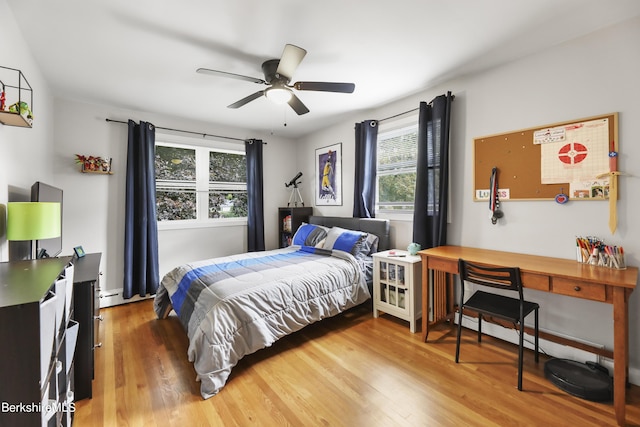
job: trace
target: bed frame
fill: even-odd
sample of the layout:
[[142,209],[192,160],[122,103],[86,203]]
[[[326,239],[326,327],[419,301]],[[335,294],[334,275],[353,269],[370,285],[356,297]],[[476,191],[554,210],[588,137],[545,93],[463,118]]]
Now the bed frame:
[[311,224],[322,225],[328,227],[338,226],[347,229],[363,231],[377,235],[379,238],[378,247],[378,251],[381,251],[390,249],[390,223],[388,219],[366,218],[338,217],[323,216],[310,216],[308,222]]

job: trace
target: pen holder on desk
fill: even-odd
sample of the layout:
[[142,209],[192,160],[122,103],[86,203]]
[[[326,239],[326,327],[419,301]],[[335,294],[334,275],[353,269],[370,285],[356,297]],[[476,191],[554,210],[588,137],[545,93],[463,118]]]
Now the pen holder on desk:
[[581,263],[617,269],[626,269],[624,253],[607,253],[594,249],[591,253],[584,251],[577,250],[577,261]]
[[610,265],[608,265],[609,267],[619,269],[626,269],[624,254],[619,253],[621,254],[617,254],[611,255],[609,257],[609,261]]
[[626,269],[626,266],[623,246],[605,244],[602,240],[596,237],[591,236],[589,237],[576,237],[576,260],[581,263],[592,265],[601,266],[616,269]]

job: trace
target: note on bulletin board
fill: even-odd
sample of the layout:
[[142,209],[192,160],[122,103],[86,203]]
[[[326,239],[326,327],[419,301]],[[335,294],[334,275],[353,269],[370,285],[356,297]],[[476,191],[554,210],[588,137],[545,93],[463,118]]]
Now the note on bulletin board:
[[571,199],[606,199],[608,195],[608,179],[597,179],[597,176],[609,172],[609,151],[618,151],[617,127],[617,113],[532,128],[474,139],[474,200],[479,201],[488,200],[491,171],[493,167],[498,167],[499,188],[502,200],[555,199],[558,194],[568,194]]
[[575,123],[544,130],[557,136],[556,140],[546,141],[541,141],[535,137],[537,130],[534,134],[534,143],[541,143],[541,184],[547,184],[579,182],[592,179],[609,171],[609,148],[610,141],[608,129],[608,117],[584,122]]

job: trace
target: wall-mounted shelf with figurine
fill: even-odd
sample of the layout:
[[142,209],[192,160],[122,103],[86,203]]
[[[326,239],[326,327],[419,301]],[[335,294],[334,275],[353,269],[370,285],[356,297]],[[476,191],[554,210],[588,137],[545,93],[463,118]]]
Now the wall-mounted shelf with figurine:
[[109,175],[113,175],[113,172],[111,171],[93,171],[81,170],[82,173],[95,174]]
[[[0,66],[0,123],[10,126],[23,127],[31,128],[33,123],[33,115],[32,111],[33,105],[33,90],[23,74],[20,70],[2,66]],[[10,102],[16,100],[17,101],[7,106],[7,98]]]
[[76,154],[76,163],[81,165],[80,171],[83,173],[87,173],[107,175],[113,175],[112,166],[112,158],[108,158],[108,159],[97,156],[88,156]]

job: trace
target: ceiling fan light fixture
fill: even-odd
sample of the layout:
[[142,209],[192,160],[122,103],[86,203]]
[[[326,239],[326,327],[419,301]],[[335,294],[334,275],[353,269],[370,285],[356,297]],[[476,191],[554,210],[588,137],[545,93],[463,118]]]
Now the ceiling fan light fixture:
[[289,88],[280,86],[276,86],[265,89],[265,96],[269,99],[274,103],[279,105],[287,103],[292,97],[292,92]]
[[300,116],[310,111],[292,90],[302,91],[331,92],[340,93],[354,93],[355,83],[349,83],[314,81],[300,81],[290,85],[291,78],[307,52],[306,50],[294,45],[286,44],[280,59],[270,59],[262,62],[263,79],[216,70],[200,68],[196,72],[218,76],[242,80],[258,84],[269,85],[266,89],[255,92],[227,106],[229,108],[236,109],[264,96],[268,98],[275,104],[288,104]]

